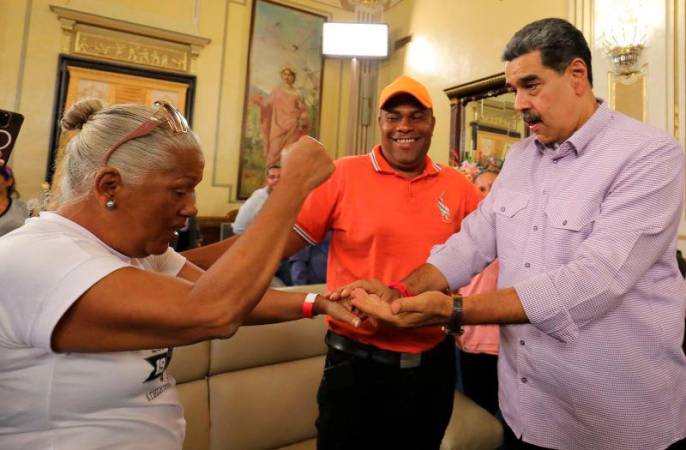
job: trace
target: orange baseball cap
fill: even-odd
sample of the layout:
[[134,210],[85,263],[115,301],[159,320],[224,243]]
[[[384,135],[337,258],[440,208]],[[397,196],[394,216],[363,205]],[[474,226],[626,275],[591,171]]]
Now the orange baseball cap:
[[412,78],[403,75],[397,78],[391,83],[384,88],[381,92],[379,100],[379,108],[381,109],[388,100],[397,95],[402,94],[408,94],[412,96],[424,106],[430,109],[432,108],[432,100],[425,86]]

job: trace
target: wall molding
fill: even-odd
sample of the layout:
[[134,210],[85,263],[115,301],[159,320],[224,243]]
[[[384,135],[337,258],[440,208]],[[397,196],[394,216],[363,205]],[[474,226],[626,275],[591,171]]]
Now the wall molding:
[[132,65],[184,73],[195,73],[194,62],[202,49],[212,41],[208,38],[169,30],[117,19],[53,5],[50,6],[51,11],[57,15],[63,31],[62,40],[62,52],[97,59],[108,59]]
[[[232,183],[223,183],[218,180],[218,168],[222,126],[221,128],[223,105],[222,101],[224,95],[226,60],[226,54],[228,42],[229,20],[229,15],[230,3],[237,3],[233,0],[226,0],[225,5],[222,40],[221,47],[221,55],[219,67],[219,84],[217,96],[218,97],[215,125],[215,131],[213,159],[211,187],[221,187],[227,189],[227,205],[236,202]],[[245,5],[244,1],[241,5]]]

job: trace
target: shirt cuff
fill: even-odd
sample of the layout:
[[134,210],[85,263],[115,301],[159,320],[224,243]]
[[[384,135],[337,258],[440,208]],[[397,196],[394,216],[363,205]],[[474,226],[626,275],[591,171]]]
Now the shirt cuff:
[[433,246],[431,253],[426,262],[437,268],[443,275],[448,282],[450,290],[454,291],[468,284],[471,278],[471,272],[468,270],[469,264],[460,264],[459,261],[465,261],[458,255],[449,249],[447,244]]
[[559,293],[547,274],[541,274],[515,284],[514,287],[530,322],[533,325],[544,333],[561,342],[573,342],[579,334],[579,329],[565,306]]

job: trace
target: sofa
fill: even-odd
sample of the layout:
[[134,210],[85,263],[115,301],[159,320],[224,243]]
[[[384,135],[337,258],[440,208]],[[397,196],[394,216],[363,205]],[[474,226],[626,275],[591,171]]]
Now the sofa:
[[[242,327],[231,339],[208,341],[175,349],[169,369],[175,380],[187,423],[184,450],[308,449],[316,449],[316,430],[314,424],[317,414],[316,393],[323,367],[326,348],[323,339],[326,329],[324,320],[320,317],[313,320],[305,319],[279,324]],[[497,419],[456,391],[454,401],[454,412],[443,442],[442,449],[493,449],[498,447],[502,438],[502,429]],[[323,285],[288,289],[307,292],[323,290]]]

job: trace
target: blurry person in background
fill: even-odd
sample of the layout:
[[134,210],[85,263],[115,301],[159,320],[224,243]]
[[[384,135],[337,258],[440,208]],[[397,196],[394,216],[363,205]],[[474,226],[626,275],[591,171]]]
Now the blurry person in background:
[[281,167],[279,162],[275,162],[266,169],[265,186],[255,190],[240,208],[232,226],[233,233],[237,235],[243,233],[247,228],[261,209],[271,193],[278,183],[281,175]]
[[[259,212],[274,189],[278,185],[281,174],[281,166],[278,160],[267,167],[265,179],[265,186],[254,191],[252,194],[240,208],[236,217],[232,225],[233,232],[237,235],[244,233]],[[288,286],[292,285],[291,276],[287,257],[280,264],[271,283],[272,287]]]
[[25,202],[19,199],[19,195],[15,188],[16,181],[12,170],[9,165],[4,165],[0,167],[0,236],[4,235],[24,224],[29,215],[29,211]]
[[328,254],[331,238],[331,232],[328,232],[320,243],[313,245],[308,245],[289,258],[291,278],[293,285],[305,285],[326,283],[327,262]]
[[485,196],[489,193],[496,178],[497,178],[499,171],[494,169],[486,169],[478,174],[473,181],[481,193]]

